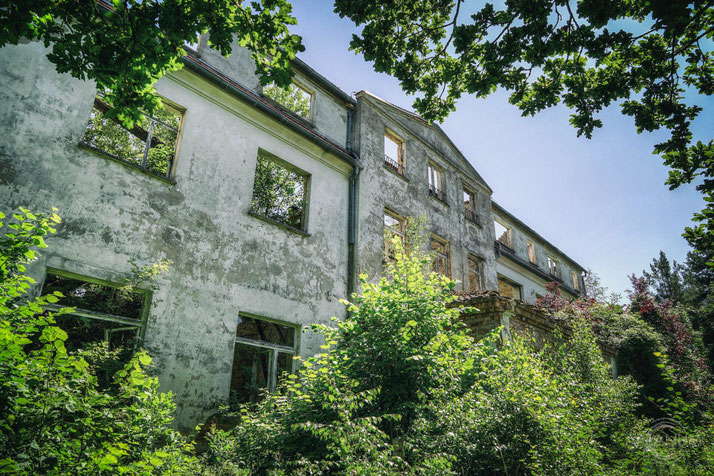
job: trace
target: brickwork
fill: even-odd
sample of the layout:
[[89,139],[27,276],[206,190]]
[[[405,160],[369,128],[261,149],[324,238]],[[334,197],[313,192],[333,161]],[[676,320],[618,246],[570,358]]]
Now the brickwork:
[[[554,319],[536,307],[511,298],[505,297],[494,291],[478,291],[458,295],[455,301],[451,303],[450,308],[465,308],[461,315],[471,334],[476,340],[480,340],[493,330],[505,324],[507,316],[509,325],[507,330],[511,333],[531,335],[539,346],[546,342],[555,342],[559,336],[566,340],[572,336],[572,328],[566,323]],[[616,356],[616,350],[603,342],[599,343],[604,358],[609,361]],[[473,312],[468,308],[476,308],[478,312]]]

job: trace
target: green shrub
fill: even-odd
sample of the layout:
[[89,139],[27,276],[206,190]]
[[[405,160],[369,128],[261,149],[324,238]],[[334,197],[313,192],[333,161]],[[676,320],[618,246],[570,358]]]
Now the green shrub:
[[638,415],[637,386],[630,377],[613,379],[590,326],[576,322],[573,337],[566,342],[539,349],[532,340],[521,336],[503,343],[498,331],[475,345],[467,335],[455,312],[446,308],[453,283],[442,277],[421,272],[428,267],[428,258],[416,253],[406,256],[396,240],[397,264],[390,265],[389,276],[371,284],[362,276],[363,293],[348,304],[349,317],[343,321],[335,320],[335,327],[313,326],[325,339],[324,351],[304,362],[299,375],[289,376],[281,391],[256,404],[242,406],[236,415],[240,422],[232,431],[213,431],[203,469],[209,474],[611,474],[667,468],[675,475],[712,459],[712,450],[702,442],[687,446],[679,443],[705,436],[709,442],[711,431],[667,437],[650,429],[652,422]]
[[35,214],[21,208],[7,227],[9,231],[0,240],[0,409],[0,472],[19,474],[136,474],[177,473],[195,463],[188,451],[191,447],[170,428],[174,406],[171,395],[158,392],[158,380],[145,374],[152,359],[144,352],[138,352],[112,376],[109,390],[99,385],[99,379],[106,378],[116,360],[106,347],[96,347],[85,352],[68,352],[64,344],[68,334],[55,324],[57,317],[72,311],[70,307],[49,313],[44,307],[58,302],[59,293],[28,300],[27,294],[34,281],[25,275],[25,263],[36,259],[36,247],[46,247],[44,238],[60,220],[54,212],[48,215]]

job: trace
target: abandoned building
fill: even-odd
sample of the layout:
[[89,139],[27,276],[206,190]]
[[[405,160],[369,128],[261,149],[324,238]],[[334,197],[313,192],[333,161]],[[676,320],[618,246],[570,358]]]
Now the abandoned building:
[[[40,212],[56,206],[63,222],[40,258],[28,267],[40,293],[61,289],[67,305],[77,306],[76,320],[68,323],[71,346],[74,334],[117,342],[136,339],[153,354],[162,389],[176,393],[178,426],[190,429],[224,400],[252,400],[260,389],[273,389],[282,371],[295,369],[294,355],[308,356],[320,349],[317,337],[301,328],[312,323],[328,323],[331,316],[345,317],[345,307],[338,301],[355,290],[356,275],[379,276],[389,255],[389,237],[404,239],[410,218],[424,216],[436,271],[456,279],[458,291],[496,290],[502,295],[533,304],[550,280],[559,282],[565,295],[574,297],[583,291],[582,267],[491,199],[493,191],[441,128],[364,90],[351,97],[300,60],[294,60],[295,83],[289,92],[259,85],[249,52],[238,48],[229,59],[199,43],[184,60],[184,68],[161,79],[156,85],[165,107],[130,131],[102,116],[110,106],[94,84],[57,73],[42,43],[32,42],[0,49],[0,103],[3,143],[0,147],[0,210],[6,212],[21,206]],[[116,289],[132,273],[132,262],[142,265],[170,259],[170,267],[156,278],[156,286],[118,299]]]

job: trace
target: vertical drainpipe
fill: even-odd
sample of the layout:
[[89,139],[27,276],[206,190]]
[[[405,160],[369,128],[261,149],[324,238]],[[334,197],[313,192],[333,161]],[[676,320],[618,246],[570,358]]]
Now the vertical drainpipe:
[[[360,169],[359,165],[353,167],[349,180],[348,229],[348,244],[347,285],[347,299],[351,298],[352,293],[356,292],[355,283],[355,277],[356,255],[357,250],[356,243],[356,191]],[[352,140],[353,108],[347,110],[347,124],[346,147],[352,156],[359,162],[359,157],[352,149]]]

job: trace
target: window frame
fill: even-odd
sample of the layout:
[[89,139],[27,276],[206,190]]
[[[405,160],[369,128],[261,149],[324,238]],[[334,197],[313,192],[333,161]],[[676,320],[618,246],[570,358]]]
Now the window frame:
[[580,286],[580,281],[578,273],[574,270],[571,270],[572,281],[573,287],[576,291],[581,291]]
[[464,215],[466,219],[479,226],[480,226],[480,222],[479,217],[476,211],[477,200],[478,194],[473,188],[465,184],[463,186],[463,195],[469,195],[470,199],[468,208],[466,205],[466,201],[463,200],[464,211]]
[[[260,93],[261,97],[265,98],[293,116],[312,125],[314,124],[314,107],[316,94],[313,88],[306,86],[304,82],[300,81],[297,77],[293,77],[290,86],[298,88],[309,96],[308,117],[306,117],[289,108],[289,107],[266,94],[264,91],[265,86],[262,87]],[[278,88],[280,87],[273,83],[269,83]]]
[[[144,339],[153,294],[150,290],[139,288],[135,288],[135,292],[144,296],[140,319],[134,319],[126,317],[79,308],[75,308],[75,311],[66,314],[72,316],[82,317],[121,324],[128,327],[135,327],[137,331],[137,336],[135,344],[135,351]],[[124,285],[113,281],[89,276],[53,267],[46,267],[40,288],[40,295],[44,295],[43,293],[48,275],[54,275],[104,286],[115,288],[119,288]],[[47,304],[46,306],[49,310],[56,311],[62,308],[72,307],[59,303],[57,304]]]
[[[268,375],[268,379],[266,383],[266,387],[270,393],[275,392],[278,382],[277,365],[279,353],[290,354],[292,358],[290,369],[290,373],[294,374],[296,370],[296,364],[294,358],[299,355],[300,339],[300,325],[285,322],[263,316],[259,316],[248,312],[238,312],[239,319],[233,334],[234,340],[233,349],[234,355],[236,350],[236,345],[245,345],[263,349],[267,349],[270,351]],[[290,328],[293,332],[293,347],[250,339],[237,336],[238,328],[241,316],[255,320],[278,325]],[[233,391],[232,384],[233,374],[235,363],[235,356],[231,364],[230,383],[230,391]]]
[[537,265],[537,256],[534,243],[532,241],[528,240],[527,241],[527,250],[529,262],[532,264]]
[[[394,260],[394,258],[389,256],[389,241],[387,241],[387,233],[391,233],[392,236],[397,235],[401,236],[402,243],[405,248],[407,244],[406,239],[406,235],[408,224],[407,218],[393,211],[393,210],[385,206],[383,216],[383,227],[384,249],[384,253],[383,258],[384,262],[389,262]],[[384,223],[384,219],[387,215],[398,221],[402,231],[395,230]]]
[[[174,111],[180,115],[179,125],[175,128],[167,124],[160,120],[141,111],[139,113],[150,121],[149,128],[147,132],[147,138],[144,142],[145,145],[141,164],[126,160],[100,148],[84,141],[84,137],[88,128],[91,117],[91,112],[84,130],[83,135],[79,142],[79,146],[87,149],[104,157],[133,168],[154,177],[161,179],[170,183],[175,184],[175,174],[179,155],[186,116],[187,109],[162,96],[158,96],[162,103],[161,107],[165,107]],[[160,174],[146,167],[146,163],[148,158],[148,154],[151,149],[151,141],[153,137],[153,130],[156,123],[176,132],[176,143],[173,155],[171,159],[165,175]],[[104,95],[97,91],[92,104],[92,111],[96,110],[103,115],[104,113],[96,105],[98,101],[107,107],[111,107],[108,103],[104,101]],[[120,127],[130,134],[132,133],[116,121],[113,121]]]
[[[445,169],[430,159],[427,164],[427,173],[428,195],[444,203],[446,203]],[[432,184],[432,172],[433,174],[433,180],[437,183]]]
[[[385,127],[385,129],[383,137],[386,144],[387,139],[393,142],[397,145],[397,153],[398,157],[394,158],[388,156],[388,154],[384,151],[384,167],[400,176],[404,178],[406,177],[406,163],[405,140],[395,133],[390,129]],[[386,146],[382,148],[386,150]]]
[[[438,270],[438,262],[439,258],[444,259],[445,263],[446,272],[443,276],[450,278],[451,276],[451,265],[450,260],[451,256],[450,251],[450,245],[449,241],[435,234],[431,234],[430,241],[430,252],[435,254],[433,260],[434,270],[432,270],[438,274],[442,274]],[[433,246],[434,241],[444,246],[444,253],[439,253],[441,252],[435,250]]]
[[559,272],[560,272],[560,268],[558,260],[557,260],[550,255],[547,255],[547,259],[548,269],[549,275],[554,277],[560,279]]
[[496,236],[496,241],[509,248],[512,249],[513,242],[512,231],[512,227],[507,226],[501,221],[495,218],[494,219],[494,231],[496,232],[495,224],[499,224],[506,229],[506,237],[507,243],[502,242],[498,236]]
[[[481,256],[471,253],[469,253],[467,257],[467,274],[469,282],[469,292],[481,291],[485,290],[485,276],[484,267],[486,259]],[[476,263],[478,271],[475,274],[479,277],[480,285],[478,288],[475,288],[471,280],[472,262]]]
[[[253,176],[253,182],[250,206],[247,213],[252,216],[285,229],[309,237],[308,228],[311,181],[312,175],[308,172],[301,169],[262,148],[258,148]],[[288,171],[296,174],[303,178],[303,195],[302,199],[303,207],[300,229],[289,224],[265,215],[259,211],[255,210],[253,203],[255,192],[258,162],[261,156],[265,159]]]
[[[498,274],[497,277],[497,285],[502,282],[512,287],[517,291],[518,297],[513,298],[518,300],[523,301],[523,286],[520,284],[502,275]],[[499,295],[500,293],[500,287],[499,289]]]

